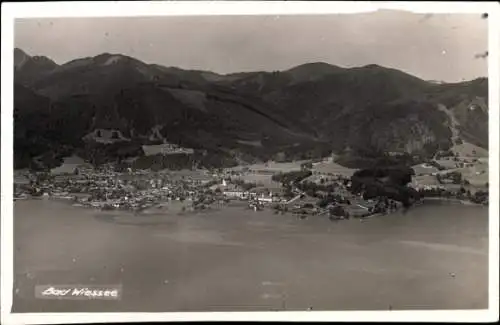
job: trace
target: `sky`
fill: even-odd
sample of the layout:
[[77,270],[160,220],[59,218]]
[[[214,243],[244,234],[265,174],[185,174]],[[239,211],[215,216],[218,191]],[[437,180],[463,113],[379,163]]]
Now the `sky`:
[[427,80],[455,82],[487,76],[487,60],[475,56],[488,50],[487,20],[476,14],[415,14],[407,12],[382,11],[373,13],[355,14],[256,16],[207,16],[84,18],[70,18],[18,19],[15,24],[15,46],[22,49],[30,55],[44,55],[61,64],[77,58],[93,56],[103,53],[118,53],[134,57],[145,62],[190,69],[208,70],[220,73],[285,70],[304,63],[323,62],[343,67],[351,67],[375,64],[398,69]]

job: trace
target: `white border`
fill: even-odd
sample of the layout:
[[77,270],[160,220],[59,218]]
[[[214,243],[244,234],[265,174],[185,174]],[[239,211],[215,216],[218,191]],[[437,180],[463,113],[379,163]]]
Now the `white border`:
[[[499,209],[499,133],[498,128],[499,116],[500,28],[500,7],[494,2],[485,3],[461,2],[448,3],[426,2],[332,2],[307,1],[296,2],[230,1],[213,2],[206,1],[128,2],[70,2],[47,3],[2,3],[2,110],[1,165],[2,171],[1,204],[2,276],[1,288],[2,324],[36,324],[98,322],[179,321],[284,321],[421,321],[425,322],[436,321],[488,322],[498,320],[499,291],[498,287]],[[103,17],[187,15],[238,15],[278,14],[283,15],[300,14],[356,13],[373,11],[378,9],[408,10],[417,13],[489,13],[489,142],[490,206],[489,251],[490,255],[489,276],[489,309],[476,311],[431,311],[407,312],[403,311],[349,312],[264,312],[160,313],[47,313],[11,314],[13,279],[13,221],[12,216],[13,202],[12,197],[13,171],[13,117],[12,113],[13,97],[13,18],[32,17]]]
[[489,307],[494,321],[499,319],[499,232],[499,193],[500,189],[499,168],[500,151],[499,146],[500,135],[499,131],[500,113],[500,48],[500,5],[496,3],[489,15],[488,37],[489,41],[488,71],[489,79],[489,186]]

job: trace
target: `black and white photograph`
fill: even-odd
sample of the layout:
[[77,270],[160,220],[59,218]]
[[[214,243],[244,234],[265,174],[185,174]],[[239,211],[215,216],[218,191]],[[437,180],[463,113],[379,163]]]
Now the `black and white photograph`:
[[[12,303],[4,313],[151,313],[242,312],[396,311],[482,311],[491,309],[490,218],[498,218],[498,143],[492,144],[490,108],[498,115],[498,104],[491,106],[489,66],[489,11],[424,13],[384,9],[368,12],[312,14],[256,14],[164,15],[19,17],[14,19],[10,88],[13,96],[9,112],[2,101],[2,117],[11,119],[12,176],[1,176],[13,193],[10,198],[2,191],[2,218],[7,218],[4,199],[11,205],[12,230],[2,227],[2,246],[7,232],[12,233]],[[9,151],[4,151],[5,124],[2,120],[2,166]],[[491,181],[496,188],[490,203]],[[492,165],[492,145],[496,156]]]

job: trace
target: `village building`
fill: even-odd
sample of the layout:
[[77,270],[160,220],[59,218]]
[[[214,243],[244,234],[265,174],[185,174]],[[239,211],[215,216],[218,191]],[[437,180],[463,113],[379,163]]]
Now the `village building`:
[[224,196],[232,198],[238,198],[243,199],[248,197],[249,195],[248,191],[244,191],[241,187],[235,184],[229,183],[229,181],[223,178],[220,184],[216,184],[210,187],[210,190],[215,191],[220,191]]

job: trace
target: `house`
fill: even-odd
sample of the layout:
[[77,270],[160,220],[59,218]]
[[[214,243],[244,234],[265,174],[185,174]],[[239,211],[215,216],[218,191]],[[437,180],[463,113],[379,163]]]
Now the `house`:
[[206,175],[199,173],[201,174],[195,174],[190,177],[193,182],[203,185],[209,183],[213,179],[210,175]]
[[243,199],[249,197],[249,192],[245,191],[239,186],[235,184],[229,183],[229,181],[225,179],[222,179],[221,184],[217,184],[210,187],[210,189],[214,191],[218,190],[223,193],[224,196],[236,198],[241,198]]
[[24,175],[15,175],[14,178],[14,183],[20,185],[25,185],[30,184],[30,178]]
[[239,190],[229,190],[227,191],[223,191],[223,194],[228,197],[233,197],[237,198],[244,199],[248,197],[248,192],[243,191]]
[[265,203],[269,203],[276,202],[276,198],[271,195],[267,196],[266,195],[262,195],[258,197],[257,198],[258,202]]
[[227,180],[226,179],[222,179],[221,183],[217,184],[215,184],[209,187],[209,189],[213,191],[219,189],[217,190],[225,191],[225,190],[229,191],[232,186],[234,189],[235,185],[233,184],[228,184]]
[[269,189],[261,186],[262,187],[256,187],[251,189],[250,192],[251,194],[255,196],[270,195],[271,193]]
[[67,182],[69,180],[68,175],[58,175],[54,176],[54,180],[53,178],[54,183],[58,184]]

